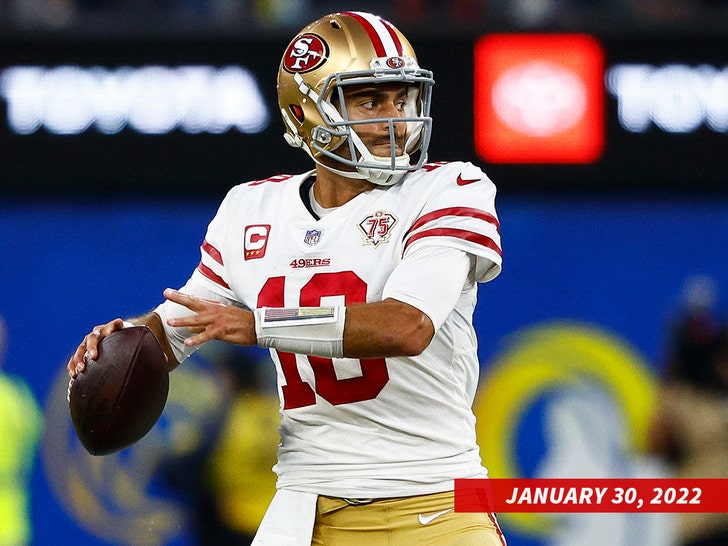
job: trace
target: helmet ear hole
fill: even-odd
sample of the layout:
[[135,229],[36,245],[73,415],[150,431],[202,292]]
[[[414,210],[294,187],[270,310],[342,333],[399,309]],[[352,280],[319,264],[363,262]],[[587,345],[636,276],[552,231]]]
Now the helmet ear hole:
[[299,105],[295,104],[289,104],[289,110],[293,116],[299,123],[303,124],[305,117],[303,109]]

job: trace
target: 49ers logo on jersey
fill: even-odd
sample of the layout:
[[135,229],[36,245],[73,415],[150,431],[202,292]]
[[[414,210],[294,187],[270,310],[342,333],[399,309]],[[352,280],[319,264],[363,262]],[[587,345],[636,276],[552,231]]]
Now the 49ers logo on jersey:
[[245,227],[244,234],[244,260],[263,258],[265,256],[271,225],[249,225]]
[[294,73],[305,73],[313,70],[322,65],[328,57],[329,51],[328,44],[320,37],[311,33],[306,33],[297,38],[290,44],[283,57],[283,67],[287,72]]
[[364,235],[364,245],[370,244],[376,247],[381,243],[387,243],[393,226],[397,223],[397,218],[391,213],[383,211],[378,211],[373,214],[368,216],[359,223],[358,227]]

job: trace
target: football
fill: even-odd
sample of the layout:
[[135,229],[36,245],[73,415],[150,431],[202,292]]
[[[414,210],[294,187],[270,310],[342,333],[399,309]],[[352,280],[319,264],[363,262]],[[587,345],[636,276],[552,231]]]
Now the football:
[[147,434],[158,420],[165,406],[169,389],[169,378],[166,359],[162,348],[153,332],[146,326],[136,326],[115,331],[99,341],[97,359],[88,359],[85,371],[78,374],[69,387],[68,398],[71,419],[80,442],[91,455],[106,455],[117,452],[135,443]]

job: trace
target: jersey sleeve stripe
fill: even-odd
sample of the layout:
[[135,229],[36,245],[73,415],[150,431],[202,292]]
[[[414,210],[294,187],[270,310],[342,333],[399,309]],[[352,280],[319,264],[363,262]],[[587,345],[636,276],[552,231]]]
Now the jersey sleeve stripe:
[[197,269],[203,276],[224,288],[230,290],[230,287],[221,276],[217,275],[213,270],[200,261],[197,267]]
[[422,216],[416,220],[405,235],[405,239],[413,232],[428,223],[446,216],[453,216],[468,217],[482,220],[493,225],[500,234],[500,225],[498,219],[491,214],[476,208],[464,207],[450,207],[433,211]]
[[405,250],[413,243],[418,240],[427,237],[452,237],[464,240],[487,248],[495,252],[502,257],[502,251],[499,245],[491,238],[481,234],[467,230],[451,228],[433,228],[424,230],[410,236],[405,244]]
[[224,265],[221,253],[213,246],[205,240],[202,245],[201,250],[211,257],[214,260],[221,265]]

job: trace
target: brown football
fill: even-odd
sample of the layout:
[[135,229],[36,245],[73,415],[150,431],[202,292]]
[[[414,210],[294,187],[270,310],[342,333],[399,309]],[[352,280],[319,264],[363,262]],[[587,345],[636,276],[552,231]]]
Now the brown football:
[[85,371],[78,374],[69,389],[69,405],[72,422],[81,443],[91,455],[106,455],[122,450],[144,437],[158,420],[165,406],[169,389],[169,378],[165,355],[155,335],[147,326],[135,326],[113,332],[99,341],[97,358],[88,360]]

